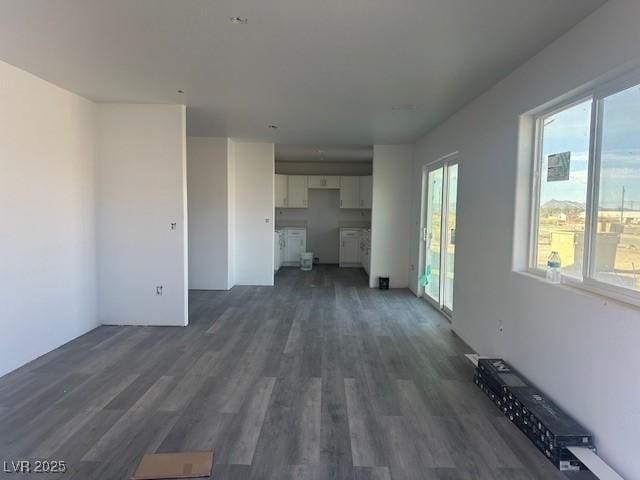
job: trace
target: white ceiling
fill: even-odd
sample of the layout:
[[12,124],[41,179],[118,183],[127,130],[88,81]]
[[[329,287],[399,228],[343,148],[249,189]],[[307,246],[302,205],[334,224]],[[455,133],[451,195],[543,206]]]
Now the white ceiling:
[[[292,144],[358,145],[412,141],[492,85],[605,2],[602,0],[55,0],[0,0],[0,59],[89,98],[100,101],[187,103],[189,135],[231,136]],[[234,15],[249,18],[247,25],[235,25],[228,20]],[[397,104],[416,108],[393,110]],[[268,130],[267,124],[278,124],[278,130]]]

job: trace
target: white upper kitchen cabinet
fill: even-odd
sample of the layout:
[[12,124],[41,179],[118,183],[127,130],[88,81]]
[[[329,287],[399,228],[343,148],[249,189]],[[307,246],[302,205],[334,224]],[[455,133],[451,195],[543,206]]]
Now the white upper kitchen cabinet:
[[308,204],[308,176],[290,175],[288,178],[288,188],[287,203],[289,208],[307,208]]
[[342,176],[340,179],[340,208],[344,208],[357,209],[361,208],[360,203],[360,177],[356,176]]
[[288,191],[288,179],[286,175],[276,174],[274,182],[275,200],[275,207],[287,207]]
[[372,209],[372,176],[364,176],[360,178],[360,187],[359,191],[360,197],[360,208],[368,209]]
[[308,188],[317,189],[340,189],[340,177],[336,176],[324,176],[314,175],[308,177]]

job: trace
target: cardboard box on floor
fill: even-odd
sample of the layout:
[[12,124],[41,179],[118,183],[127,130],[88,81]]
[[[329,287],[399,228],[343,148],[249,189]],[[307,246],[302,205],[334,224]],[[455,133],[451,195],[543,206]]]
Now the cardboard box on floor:
[[213,451],[205,451],[203,452],[191,452],[148,454],[144,455],[133,477],[133,480],[153,480],[176,479],[210,477],[213,464]]

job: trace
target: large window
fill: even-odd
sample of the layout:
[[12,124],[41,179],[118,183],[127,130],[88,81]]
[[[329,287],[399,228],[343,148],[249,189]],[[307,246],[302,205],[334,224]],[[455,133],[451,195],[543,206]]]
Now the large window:
[[544,271],[549,254],[555,250],[561,257],[563,278],[570,283],[579,282],[594,289],[640,303],[640,85],[626,87],[598,90],[590,97],[538,116],[536,124],[537,142],[534,166],[534,183],[533,221],[531,248],[531,268],[535,271]]

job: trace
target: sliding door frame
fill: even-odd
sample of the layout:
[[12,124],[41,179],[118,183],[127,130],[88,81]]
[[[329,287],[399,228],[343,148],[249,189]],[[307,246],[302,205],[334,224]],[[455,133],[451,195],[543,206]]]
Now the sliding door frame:
[[[459,153],[455,152],[436,161],[425,165],[423,168],[420,239],[419,243],[420,247],[419,255],[420,263],[418,282],[419,295],[440,311],[451,321],[453,314],[453,310],[445,305],[445,295],[448,254],[449,196],[449,168],[455,165],[459,167]],[[428,205],[430,192],[429,177],[430,172],[443,168],[441,207],[440,247],[439,286],[439,297],[438,302],[427,294],[425,289],[420,283],[419,279],[425,272],[427,251],[424,236],[425,229],[427,224],[426,211]]]

